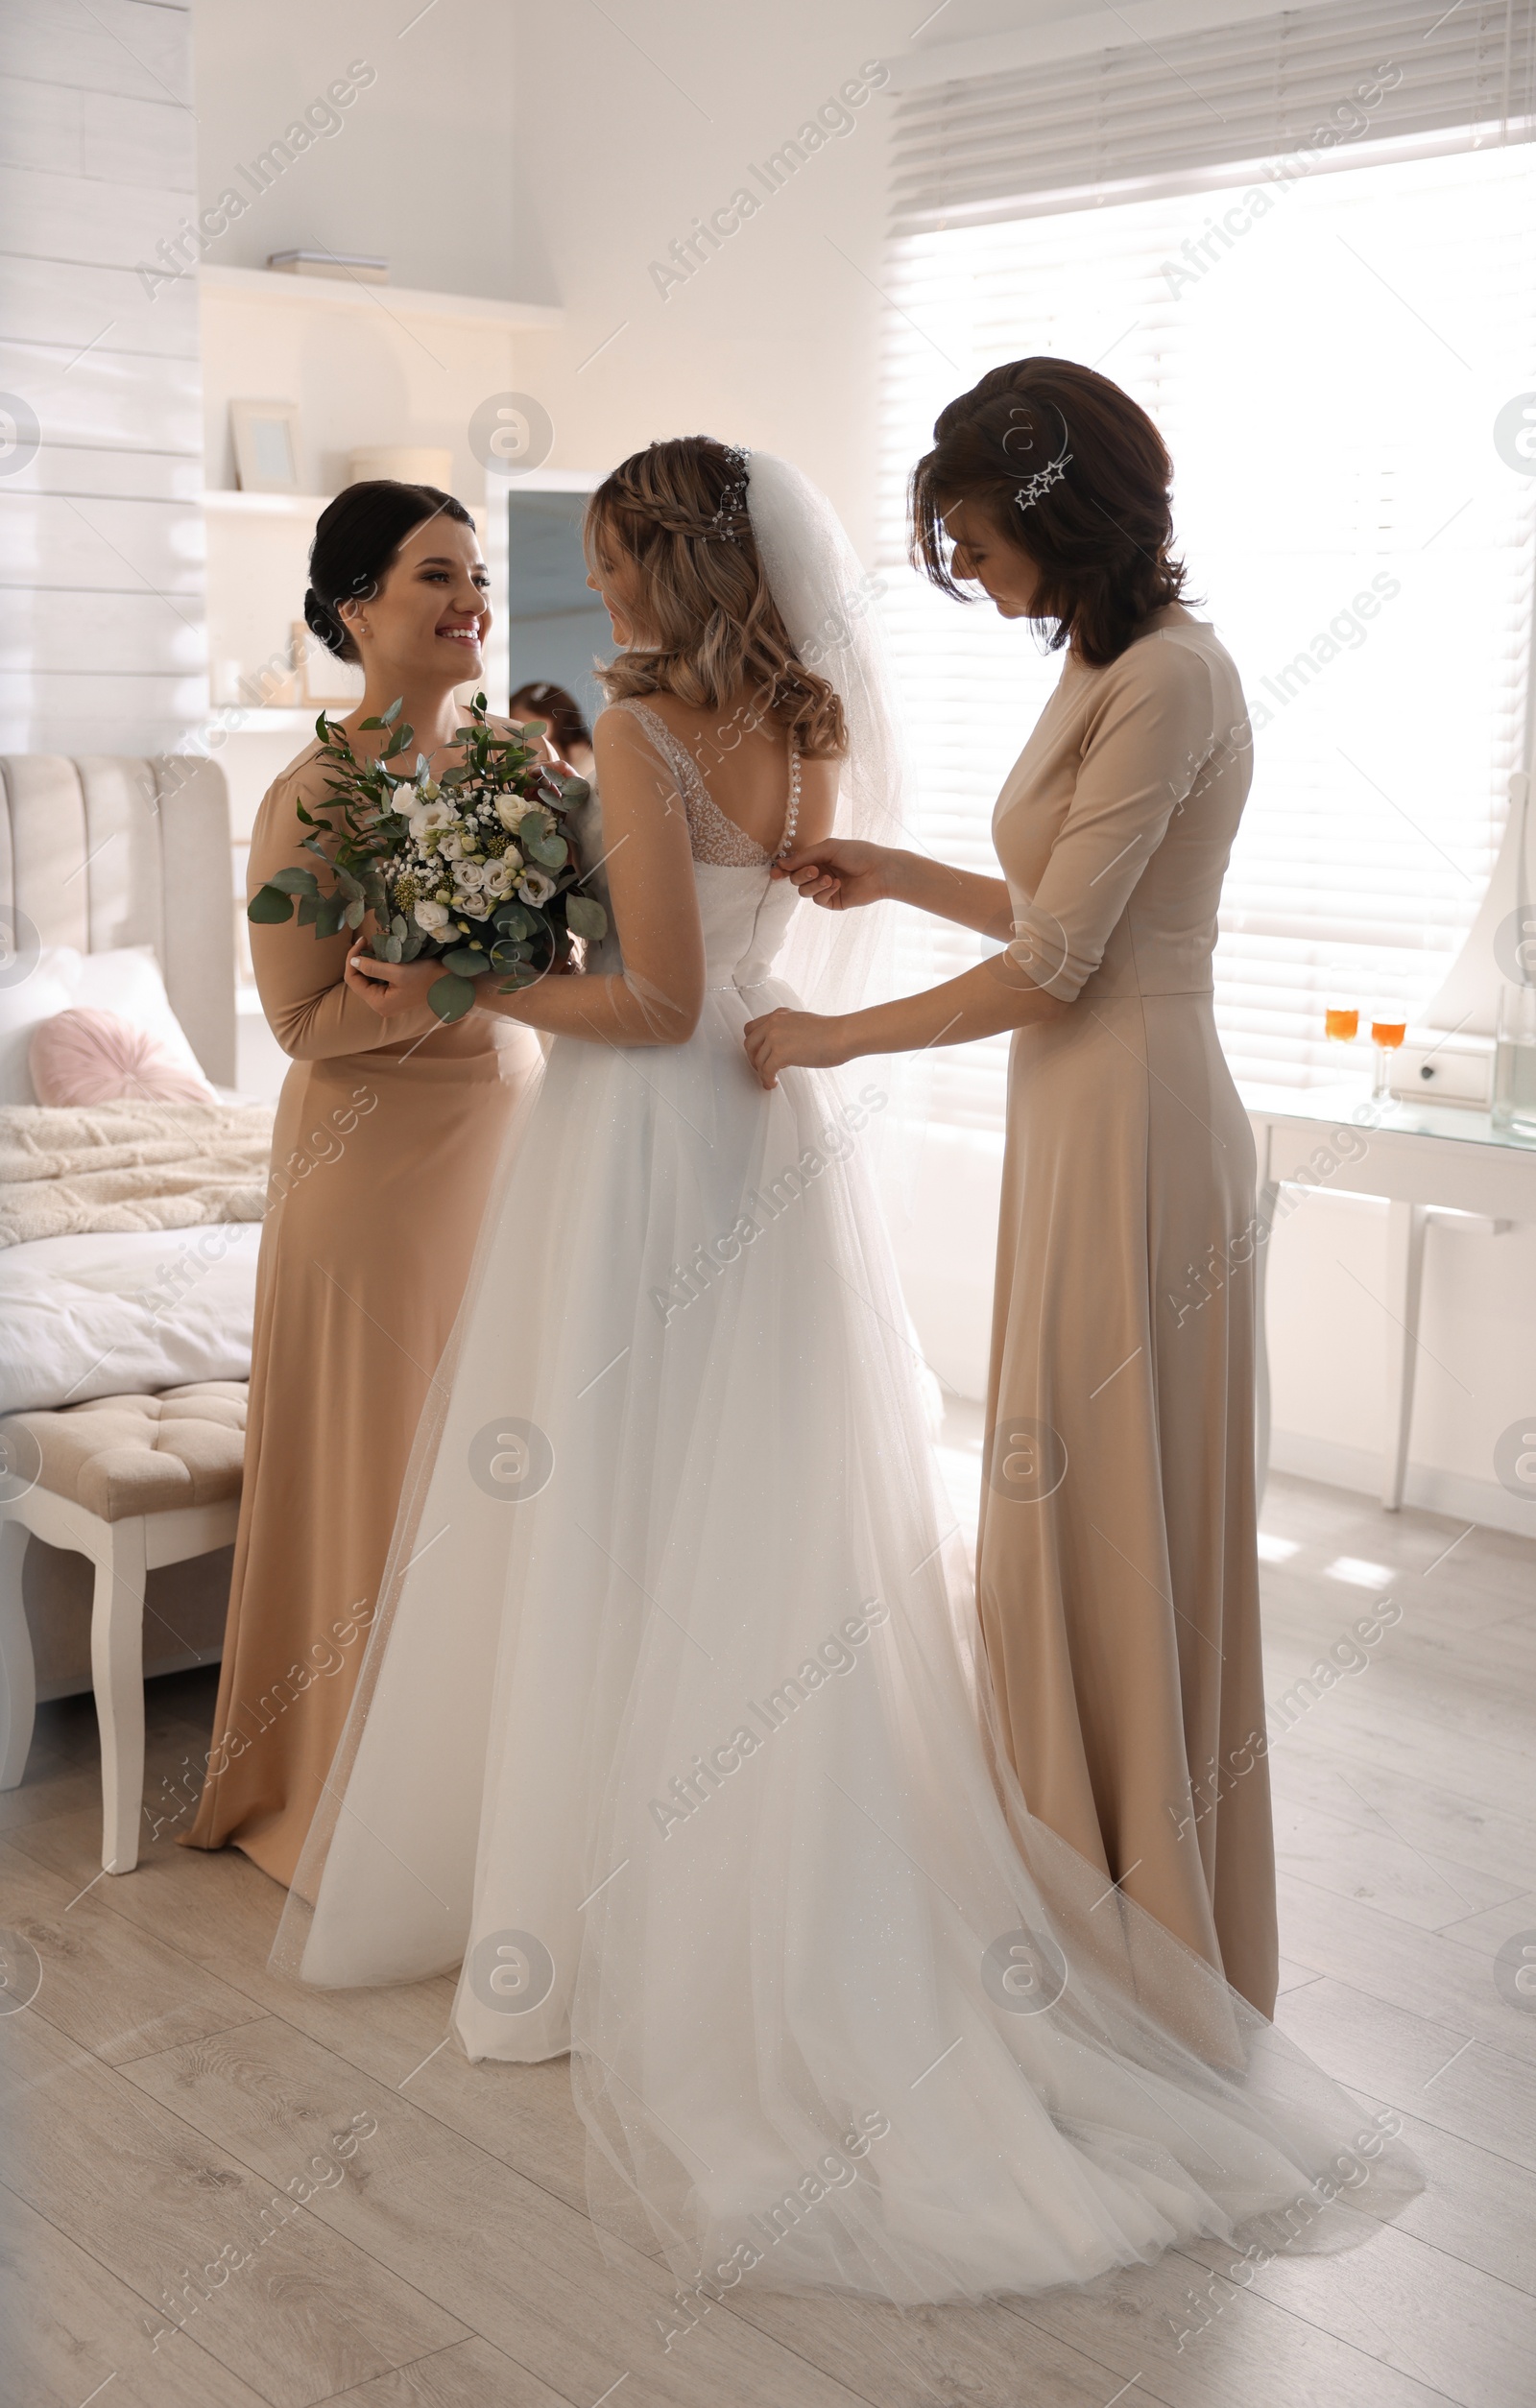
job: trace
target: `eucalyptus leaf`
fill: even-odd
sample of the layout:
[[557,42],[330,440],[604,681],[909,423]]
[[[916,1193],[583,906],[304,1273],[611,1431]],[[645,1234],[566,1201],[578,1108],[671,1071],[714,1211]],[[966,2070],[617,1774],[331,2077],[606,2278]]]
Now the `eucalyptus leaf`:
[[381,716],[378,725],[388,727],[393,727],[402,712],[403,697],[398,697]]
[[267,882],[280,892],[296,894],[313,894],[319,892],[315,872],[307,868],[297,866],[284,866]]
[[359,927],[366,915],[367,907],[362,898],[358,897],[348,903],[343,917],[346,924],[355,930]]
[[474,999],[474,986],[470,979],[448,973],[438,980],[427,989],[427,1001],[440,1020],[444,1023],[452,1023],[462,1018],[472,1007]]
[[408,933],[407,922],[403,916],[396,913],[390,920],[390,932],[395,939],[403,942]]
[[580,776],[571,776],[561,781],[560,788],[563,801],[568,809],[579,807],[589,799],[591,789],[589,781]]
[[269,882],[259,889],[247,904],[247,918],[254,924],[274,924],[290,919],[293,915],[294,905],[292,896]]
[[467,946],[460,946],[442,957],[445,967],[457,976],[471,979],[483,974],[489,966],[489,958],[485,951]]
[[399,964],[402,959],[402,946],[399,938],[393,934],[383,940],[381,958],[392,964]]
[[598,941],[606,937],[608,930],[608,916],[603,906],[590,897],[570,894],[567,898],[565,908],[566,923],[572,934],[588,941]]
[[569,858],[569,850],[565,840],[557,834],[532,836],[524,847],[525,852],[535,863],[548,870],[556,870],[564,866]]
[[321,908],[321,898],[317,895],[300,897],[298,914],[298,924],[301,926],[312,925],[318,920]]

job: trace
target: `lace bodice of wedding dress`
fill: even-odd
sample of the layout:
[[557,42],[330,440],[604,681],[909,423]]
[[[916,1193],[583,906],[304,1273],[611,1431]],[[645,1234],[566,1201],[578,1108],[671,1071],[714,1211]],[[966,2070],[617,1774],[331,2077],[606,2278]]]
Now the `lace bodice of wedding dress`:
[[[716,802],[687,744],[644,701],[630,699],[617,705],[638,721],[674,781],[686,815],[705,949],[707,989],[756,988],[771,975],[795,913],[797,894],[791,883],[771,878],[771,863],[791,848],[798,813],[798,756],[793,757],[784,833],[773,856],[732,821]],[[603,856],[600,803],[594,790],[592,800],[584,806],[575,828],[582,858],[597,863]],[[612,936],[588,952],[588,968],[610,973],[621,966],[616,938]],[[588,882],[613,918],[601,870]]]

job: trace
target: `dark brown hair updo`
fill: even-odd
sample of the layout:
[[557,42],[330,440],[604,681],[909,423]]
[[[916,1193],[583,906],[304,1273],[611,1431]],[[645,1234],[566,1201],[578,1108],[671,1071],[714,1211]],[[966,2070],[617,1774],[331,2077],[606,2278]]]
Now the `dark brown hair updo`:
[[540,680],[521,685],[509,701],[508,717],[522,723],[537,718],[547,723],[550,737],[558,752],[568,757],[572,744],[591,746],[591,731],[578,704],[566,689],[549,680]]
[[403,542],[420,523],[440,514],[472,527],[472,513],[455,497],[430,486],[371,479],[350,485],[330,502],[318,520],[309,558],[310,584],[304,598],[304,618],[311,632],[338,657],[355,663],[361,658],[356,643],[339,609],[342,602],[372,598]]
[[588,561],[599,578],[628,561],[637,584],[638,639],[596,674],[609,702],[665,690],[690,705],[714,709],[745,691],[751,711],[786,727],[805,758],[838,758],[848,744],[842,703],[834,687],[798,657],[762,568],[747,506],[751,457],[705,436],[659,441],[624,461],[590,496],[582,532]]
[[912,560],[936,585],[956,598],[971,599],[952,573],[953,547],[943,514],[962,502],[978,506],[1005,538],[1025,551],[1043,577],[1040,616],[1052,623],[1048,650],[1073,642],[1085,660],[1097,667],[1118,658],[1149,614],[1183,598],[1187,571],[1172,550],[1171,462],[1157,427],[1144,411],[1112,381],[1075,363],[1043,355],[998,366],[942,411],[934,425],[934,445],[913,470],[910,492]]

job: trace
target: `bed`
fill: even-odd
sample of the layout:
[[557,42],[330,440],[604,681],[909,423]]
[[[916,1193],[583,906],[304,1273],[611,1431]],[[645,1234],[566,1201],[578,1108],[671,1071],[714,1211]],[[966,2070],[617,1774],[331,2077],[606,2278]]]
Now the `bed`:
[[[145,759],[22,755],[0,758],[0,899],[12,943],[0,957],[0,984],[24,978],[30,948],[70,948],[86,957],[149,947],[163,975],[165,994],[205,1077],[224,1097],[234,1098],[236,1031],[233,908],[228,795],[220,768],[193,755]],[[258,1222],[242,1220],[209,1226],[46,1236],[0,1250],[0,1413],[248,1376]],[[41,1700],[90,1688],[91,1568],[84,1558],[32,1538],[24,1565],[24,1600]],[[143,1648],[147,1676],[218,1658],[228,1598],[228,1548],[149,1574]]]

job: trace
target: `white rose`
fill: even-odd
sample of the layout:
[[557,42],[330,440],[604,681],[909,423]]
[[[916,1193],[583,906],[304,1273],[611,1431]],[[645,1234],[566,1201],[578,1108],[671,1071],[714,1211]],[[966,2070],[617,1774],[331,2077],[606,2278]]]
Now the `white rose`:
[[472,894],[477,893],[485,882],[486,865],[478,859],[464,857],[456,860],[454,870],[454,883],[459,890]]
[[514,874],[523,869],[523,856],[516,846],[509,844],[499,858],[510,874]]
[[431,934],[439,933],[447,925],[449,916],[447,908],[443,904],[434,900],[424,899],[417,902],[413,908],[413,916],[419,927]]
[[441,835],[437,849],[439,859],[449,862],[459,862],[463,854],[463,839],[456,828],[446,827]]
[[495,807],[496,815],[502,825],[509,830],[517,826],[527,811],[527,806],[519,797],[504,794],[496,797]]
[[542,870],[536,868],[527,870],[517,883],[516,892],[520,899],[534,907],[540,907],[547,903],[556,892],[555,881]]

